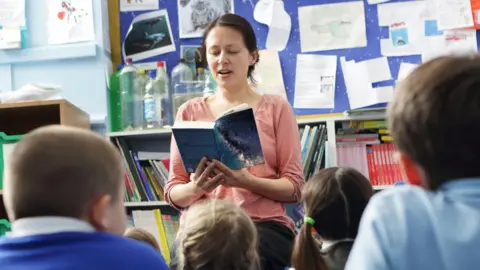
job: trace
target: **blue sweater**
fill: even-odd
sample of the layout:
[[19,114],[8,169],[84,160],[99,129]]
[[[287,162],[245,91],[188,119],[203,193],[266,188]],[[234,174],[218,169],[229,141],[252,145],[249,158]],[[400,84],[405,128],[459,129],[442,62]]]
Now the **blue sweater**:
[[72,270],[102,270],[111,269],[120,270],[124,269],[159,270],[168,269],[168,267],[160,253],[159,253],[149,246],[140,242],[118,236],[97,232],[93,233],[77,232],[60,233],[28,236],[24,237],[5,237],[0,239],[0,266],[1,270],[15,270],[19,269],[38,270],[61,270],[65,269]]

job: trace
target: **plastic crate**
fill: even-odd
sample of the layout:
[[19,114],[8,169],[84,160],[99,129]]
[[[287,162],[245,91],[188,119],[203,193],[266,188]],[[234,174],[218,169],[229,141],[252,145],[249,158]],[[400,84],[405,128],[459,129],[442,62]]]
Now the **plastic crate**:
[[1,219],[0,222],[0,237],[4,236],[5,234],[11,230],[11,225],[7,220],[3,219]]
[[4,189],[3,188],[3,177],[4,165],[8,157],[11,152],[13,147],[23,136],[24,135],[13,135],[9,136],[2,132],[0,132],[0,190]]

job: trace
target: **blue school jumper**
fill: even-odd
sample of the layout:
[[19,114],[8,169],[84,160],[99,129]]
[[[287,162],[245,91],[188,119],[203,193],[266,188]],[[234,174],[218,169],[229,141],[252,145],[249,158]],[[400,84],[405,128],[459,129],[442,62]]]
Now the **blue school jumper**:
[[119,236],[98,232],[89,231],[80,229],[73,231],[66,229],[53,233],[33,233],[27,230],[15,235],[15,222],[11,228],[14,235],[0,238],[0,270],[16,270],[20,269],[37,270],[59,270],[63,269],[74,270],[104,270],[108,269],[123,270],[139,269],[146,270],[163,270],[169,269],[161,254],[146,244]]

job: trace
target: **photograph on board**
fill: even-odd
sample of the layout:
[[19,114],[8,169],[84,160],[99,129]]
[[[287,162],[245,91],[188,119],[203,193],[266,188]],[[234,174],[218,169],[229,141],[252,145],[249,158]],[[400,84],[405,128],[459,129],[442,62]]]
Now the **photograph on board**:
[[128,58],[132,58],[133,61],[137,61],[166,53],[171,52],[176,50],[167,11],[163,10],[155,11],[142,14],[134,18],[125,38],[123,46],[123,53],[124,59]]
[[227,13],[234,13],[234,0],[177,0],[178,2],[179,32],[180,38],[195,38],[202,37],[203,34],[208,25],[217,18]]

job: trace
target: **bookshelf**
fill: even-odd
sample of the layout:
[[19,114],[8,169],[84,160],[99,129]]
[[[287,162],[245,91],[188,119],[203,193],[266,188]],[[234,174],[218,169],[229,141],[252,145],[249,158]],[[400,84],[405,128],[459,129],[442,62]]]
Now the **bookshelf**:
[[[338,126],[352,121],[385,120],[386,116],[385,112],[375,111],[371,113],[365,112],[365,113],[350,115],[343,114],[325,115],[305,117],[298,117],[297,122],[300,128],[309,125],[325,125],[328,138],[325,145],[325,150],[329,153],[325,157],[325,163],[330,167],[337,166],[337,160],[336,151],[337,153],[336,133]],[[165,128],[163,129],[141,130],[114,132],[106,133],[106,137],[114,144],[116,139],[121,139],[128,144],[129,149],[133,152],[148,152],[169,153],[171,138],[171,129]],[[164,201],[130,201],[125,203],[126,210],[157,207],[163,209],[172,208]],[[391,187],[390,185],[377,185],[373,188],[378,191]]]

